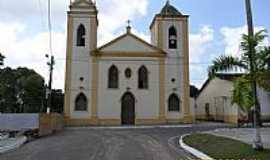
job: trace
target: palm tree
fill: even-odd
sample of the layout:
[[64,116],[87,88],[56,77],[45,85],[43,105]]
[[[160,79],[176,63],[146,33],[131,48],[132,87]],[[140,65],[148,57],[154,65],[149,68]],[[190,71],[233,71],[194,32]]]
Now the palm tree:
[[[235,102],[241,108],[247,111],[253,106],[255,106],[255,111],[256,115],[254,116],[255,122],[254,121],[255,128],[259,124],[261,124],[260,117],[260,109],[259,102],[257,98],[257,84],[262,88],[270,92],[270,46],[260,47],[259,48],[259,44],[268,36],[266,30],[262,30],[258,32],[252,37],[244,34],[242,37],[242,41],[240,46],[242,51],[241,57],[227,56],[223,55],[215,59],[212,64],[209,68],[209,75],[212,76],[219,72],[226,71],[231,71],[236,68],[240,68],[245,70],[246,74],[239,78],[234,81],[234,88],[232,100],[234,104]],[[257,137],[254,144],[254,149],[262,149],[262,144],[260,139],[259,130],[255,137]],[[251,57],[251,49],[250,45],[255,46],[253,51],[254,53]]]
[[[266,30],[261,30],[254,35],[254,38],[249,38],[249,36],[244,34],[242,37],[241,47],[242,53],[241,57],[227,56],[223,55],[217,58],[212,62],[213,64],[209,67],[208,71],[210,77],[215,75],[218,72],[227,71],[231,71],[236,68],[244,70],[247,74],[244,75],[235,81],[234,87],[235,89],[234,93],[238,93],[237,89],[239,88],[240,90],[249,88],[249,92],[252,92],[252,87],[247,87],[242,85],[247,84],[252,85],[252,81],[256,81],[257,84],[262,88],[270,92],[270,46],[264,47],[257,47],[267,36]],[[239,98],[233,98],[233,101],[241,107],[246,107],[246,109],[250,108],[255,105],[256,99],[253,95],[252,98],[249,104],[243,102],[248,100],[239,100]],[[255,47],[254,61],[255,71],[251,72],[251,65],[249,49],[249,44],[253,44]],[[251,98],[251,97],[247,96],[242,97],[245,98]],[[236,95],[234,97],[241,97]]]
[[257,99],[257,88],[256,75],[253,73],[256,73],[256,63],[255,58],[254,58],[256,54],[255,43],[251,43],[256,41],[252,41],[252,40],[254,37],[254,30],[252,13],[251,2],[250,0],[245,0],[246,8],[246,12],[248,28],[248,50],[249,54],[248,54],[250,62],[250,73],[252,77],[251,84],[253,96],[255,99],[255,105],[254,124],[255,134],[254,139],[253,148],[257,150],[263,150],[263,144],[261,139],[260,128],[260,127],[255,123],[260,122],[260,105]]
[[247,112],[245,113],[249,113],[250,112],[252,107],[253,107],[255,103],[255,99],[253,97],[252,89],[250,83],[250,81],[245,77],[243,76],[238,78],[234,81],[233,88],[233,93],[232,100],[232,104],[236,103],[241,109],[241,110]]
[[[258,76],[269,72],[270,68],[270,46],[263,47],[258,47],[259,44],[267,37],[267,33],[266,30],[261,30],[255,34],[254,38],[249,38],[249,36],[243,33],[241,45],[242,55],[238,57],[223,55],[219,57],[214,60],[212,65],[209,67],[208,71],[210,76],[214,76],[217,72],[226,71],[230,71],[236,68],[236,67],[244,70],[248,73],[252,72],[251,71],[251,66],[249,58],[249,48],[250,40],[255,47],[255,54],[254,58],[255,70],[254,75],[250,75],[249,78],[253,78]],[[265,85],[263,82],[261,88],[265,88],[266,83]]]
[[4,65],[4,61],[5,57],[0,53],[0,66],[3,66]]

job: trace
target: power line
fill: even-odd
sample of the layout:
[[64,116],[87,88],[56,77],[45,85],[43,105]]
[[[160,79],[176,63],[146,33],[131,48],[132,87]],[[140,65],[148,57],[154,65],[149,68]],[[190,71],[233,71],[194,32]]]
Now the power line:
[[51,2],[52,1],[48,0],[48,23],[49,37],[49,48],[50,54],[51,56],[53,52],[52,47],[52,30],[51,15]]
[[38,7],[40,11],[41,21],[41,26],[45,28],[46,28],[45,25],[46,27],[45,23],[46,25],[44,13],[42,6],[42,4],[41,0],[38,0]]
[[48,90],[46,90],[47,94],[46,92],[47,105],[46,103],[47,109],[50,108],[51,108],[52,98],[52,92],[51,94],[52,90],[53,76],[54,64],[55,66],[55,60],[53,55],[52,44],[52,31],[51,14],[51,2],[52,1],[48,0],[48,21],[49,37],[49,46],[50,56],[46,54],[46,56],[49,60],[49,62],[47,63],[49,67],[50,74],[49,75]]

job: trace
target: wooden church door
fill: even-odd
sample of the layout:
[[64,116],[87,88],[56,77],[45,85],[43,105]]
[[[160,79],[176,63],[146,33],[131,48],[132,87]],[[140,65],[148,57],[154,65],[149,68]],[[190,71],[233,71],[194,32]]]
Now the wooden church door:
[[122,98],[122,104],[121,109],[122,107],[121,116],[122,124],[125,125],[134,125],[135,123],[135,99],[133,95],[131,93],[127,92],[127,94],[126,92]]

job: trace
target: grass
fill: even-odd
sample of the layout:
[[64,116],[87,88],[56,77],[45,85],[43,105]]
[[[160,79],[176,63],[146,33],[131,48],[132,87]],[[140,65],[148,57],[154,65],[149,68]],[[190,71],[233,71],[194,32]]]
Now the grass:
[[268,149],[263,150],[265,151],[257,151],[253,150],[251,145],[227,138],[219,137],[213,135],[207,134],[193,134],[188,136],[184,137],[184,142],[188,145],[199,150],[200,151],[206,154],[215,159],[224,160],[230,159],[231,160],[270,160],[270,150]]

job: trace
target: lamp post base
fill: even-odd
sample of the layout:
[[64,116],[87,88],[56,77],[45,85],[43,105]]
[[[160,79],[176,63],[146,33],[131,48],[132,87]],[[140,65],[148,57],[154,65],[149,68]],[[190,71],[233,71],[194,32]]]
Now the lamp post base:
[[263,145],[261,142],[253,142],[253,149],[259,151],[260,151],[264,150]]
[[253,145],[252,145],[254,150],[262,151],[264,149],[263,146],[263,145],[260,132],[260,128],[258,127],[256,128],[255,129],[255,135],[253,143]]

